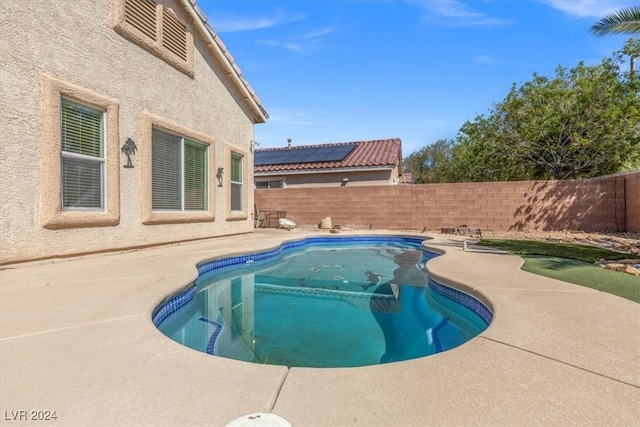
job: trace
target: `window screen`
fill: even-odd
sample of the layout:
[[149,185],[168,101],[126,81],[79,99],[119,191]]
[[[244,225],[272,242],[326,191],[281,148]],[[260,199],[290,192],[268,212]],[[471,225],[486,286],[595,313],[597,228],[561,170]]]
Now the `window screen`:
[[153,210],[181,210],[182,208],[181,151],[181,138],[177,136],[154,129],[152,135],[152,204]]
[[78,103],[62,97],[61,103],[62,189],[62,206],[64,210],[85,209],[104,209],[104,184],[105,180],[104,153],[104,112]]
[[206,210],[207,202],[207,147],[192,141],[185,140],[184,149],[184,166],[185,210]]
[[171,211],[192,210],[207,210],[208,204],[208,166],[207,161],[208,146],[184,138],[158,129],[153,129],[152,134],[152,210],[167,210]]
[[242,163],[243,157],[236,153],[232,153],[231,158],[231,211],[242,211],[243,207],[242,195],[243,191],[242,185],[243,187],[242,177],[243,179]]

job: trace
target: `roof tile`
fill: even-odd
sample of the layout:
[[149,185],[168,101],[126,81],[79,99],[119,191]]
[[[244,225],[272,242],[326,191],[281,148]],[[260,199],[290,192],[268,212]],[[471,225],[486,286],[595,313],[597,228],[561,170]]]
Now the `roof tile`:
[[283,172],[287,171],[316,170],[336,169],[383,166],[396,166],[401,156],[401,140],[398,138],[390,139],[347,142],[331,144],[325,144],[272,148],[256,149],[255,152],[268,152],[281,151],[288,154],[293,150],[312,147],[317,147],[355,144],[357,146],[341,161],[335,161],[308,163],[286,164],[262,165],[254,166],[254,172],[258,173],[269,172]]

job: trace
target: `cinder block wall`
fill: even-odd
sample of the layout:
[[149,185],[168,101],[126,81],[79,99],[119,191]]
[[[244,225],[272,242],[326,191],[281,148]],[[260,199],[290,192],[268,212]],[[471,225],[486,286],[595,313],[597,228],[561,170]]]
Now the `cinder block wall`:
[[625,175],[626,181],[626,215],[627,231],[632,232],[640,232],[640,171]]
[[[438,230],[442,227],[452,227],[464,224],[488,230],[560,230],[613,231],[638,230],[640,194],[640,171],[631,174],[574,181],[537,181],[437,184],[359,187],[255,190],[255,200],[260,211],[286,211],[286,216],[302,227],[316,227],[322,218],[331,217],[333,223],[352,228],[423,229]],[[625,185],[627,193],[635,191],[635,196],[625,199]],[[632,219],[627,225],[627,216]]]

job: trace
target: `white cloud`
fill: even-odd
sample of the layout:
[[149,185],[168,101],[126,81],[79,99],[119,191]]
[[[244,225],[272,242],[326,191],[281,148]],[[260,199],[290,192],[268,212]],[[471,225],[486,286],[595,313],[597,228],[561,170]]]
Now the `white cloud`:
[[501,61],[489,55],[488,55],[480,54],[482,55],[478,55],[473,58],[473,62],[481,64],[497,64],[501,62]]
[[337,31],[336,27],[329,26],[308,33],[304,35],[292,38],[292,41],[281,41],[272,39],[259,41],[260,44],[268,46],[280,47],[293,52],[300,53],[309,53],[315,49],[320,45],[322,38],[329,34],[333,33]]
[[539,0],[543,3],[553,8],[572,16],[579,18],[601,18],[606,15],[613,13],[623,8],[631,6],[636,1],[596,0]]
[[307,39],[322,37],[335,32],[338,30],[334,27],[332,26],[328,26],[319,30],[313,31],[307,34],[306,34],[305,38],[309,38]]
[[295,43],[287,42],[282,42],[274,40],[262,40],[257,43],[267,46],[280,47],[293,52],[301,53],[305,52],[304,47],[299,44]]
[[274,13],[269,16],[257,17],[247,17],[227,16],[216,14],[214,29],[219,33],[223,33],[249,31],[275,27],[281,25],[287,24],[306,18],[305,14],[287,14],[283,9],[277,9]]
[[405,0],[408,4],[413,4],[423,9],[424,13],[423,19],[432,24],[456,26],[496,26],[507,25],[511,23],[510,21],[493,17],[484,13],[475,11],[461,1],[457,0]]

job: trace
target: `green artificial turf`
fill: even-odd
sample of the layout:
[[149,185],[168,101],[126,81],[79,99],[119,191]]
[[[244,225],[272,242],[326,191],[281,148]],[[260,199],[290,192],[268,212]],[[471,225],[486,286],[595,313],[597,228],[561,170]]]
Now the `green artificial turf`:
[[607,270],[599,266],[571,259],[533,255],[522,255],[525,262],[522,269],[529,272],[576,284],[612,294],[640,303],[640,277],[624,273]]
[[522,269],[529,272],[576,284],[612,294],[640,303],[640,277],[608,270],[594,264],[596,260],[604,259],[608,260],[630,258],[630,255],[593,247],[571,244],[533,241],[525,240],[495,240],[482,240],[479,244],[483,246],[498,248],[521,255],[525,261]]
[[600,248],[584,245],[564,243],[546,242],[529,240],[509,240],[483,239],[479,244],[481,246],[493,247],[509,251],[517,254],[526,255],[541,255],[573,259],[589,263],[593,263],[601,259],[611,260],[628,258],[632,257],[631,255]]

